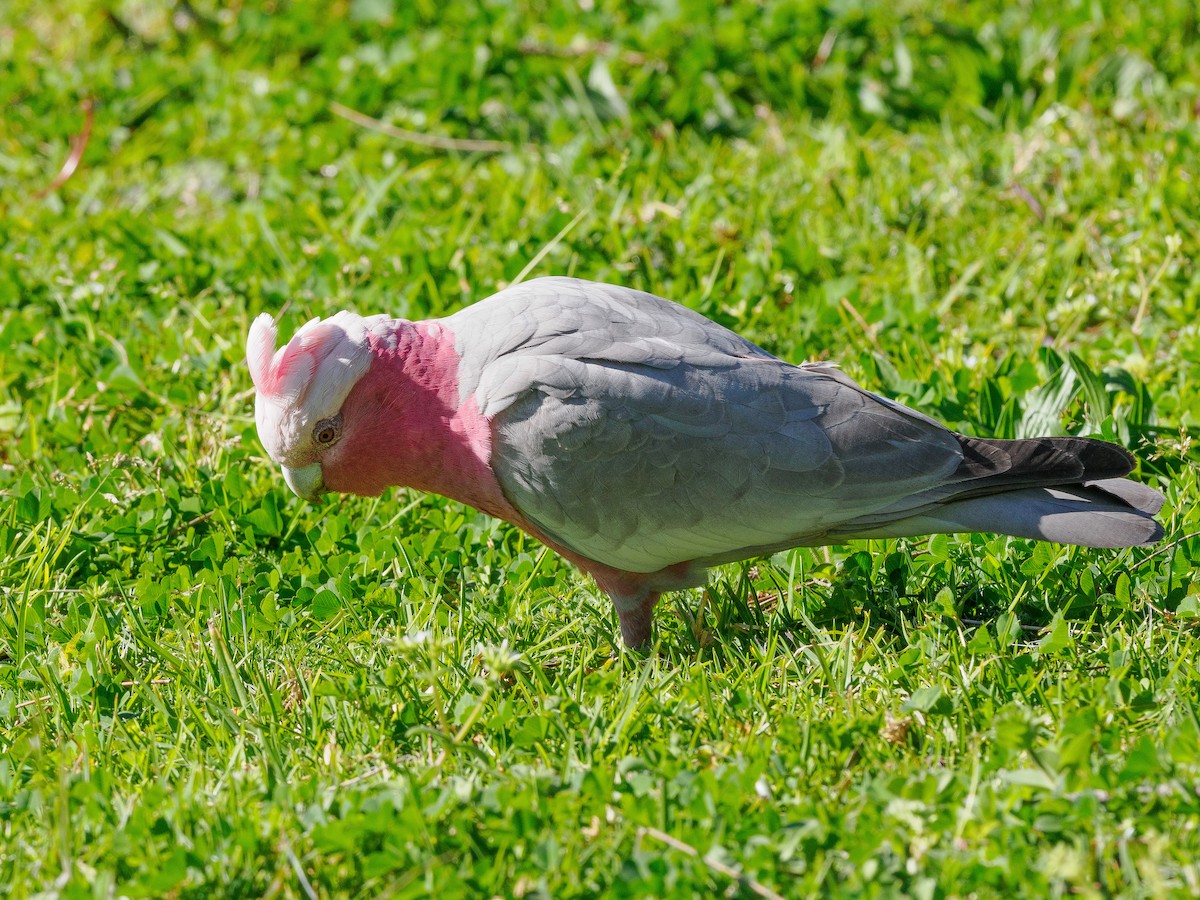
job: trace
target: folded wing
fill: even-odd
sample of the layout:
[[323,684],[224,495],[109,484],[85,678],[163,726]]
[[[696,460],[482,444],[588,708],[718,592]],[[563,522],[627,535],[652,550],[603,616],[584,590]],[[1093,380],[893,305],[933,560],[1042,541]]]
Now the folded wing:
[[[829,529],[938,485],[959,467],[962,457],[957,437],[931,420],[863,391],[832,366],[790,366],[714,323],[675,304],[637,292],[561,279],[547,279],[526,285],[523,309],[530,318],[512,329],[520,338],[508,346],[492,324],[494,355],[471,377],[481,408],[494,417],[493,467],[509,500],[548,536],[589,558],[632,572],[649,572],[680,561],[736,559],[775,547],[824,542]],[[457,335],[463,325],[451,320]]]

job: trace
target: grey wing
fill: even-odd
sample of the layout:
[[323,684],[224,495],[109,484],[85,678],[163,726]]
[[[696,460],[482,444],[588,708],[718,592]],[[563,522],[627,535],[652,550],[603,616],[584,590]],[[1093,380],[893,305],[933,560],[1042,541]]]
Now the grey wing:
[[460,356],[459,387],[461,400],[474,395],[483,414],[494,417],[555,368],[559,359],[588,359],[666,369],[683,363],[712,364],[732,358],[775,359],[770,354],[733,332],[687,308],[651,294],[617,286],[563,277],[546,277],[508,288],[443,320],[455,336],[456,350]]
[[838,526],[863,516],[905,508],[917,494],[939,486],[956,471],[963,457],[956,436],[929,419],[867,393],[831,366],[796,367],[770,358],[725,358],[717,363],[657,367],[592,359],[530,360],[529,385],[494,421],[493,465],[503,489],[515,506],[547,535],[584,556],[627,571],[650,572],[686,560],[712,564],[789,546],[826,543]]

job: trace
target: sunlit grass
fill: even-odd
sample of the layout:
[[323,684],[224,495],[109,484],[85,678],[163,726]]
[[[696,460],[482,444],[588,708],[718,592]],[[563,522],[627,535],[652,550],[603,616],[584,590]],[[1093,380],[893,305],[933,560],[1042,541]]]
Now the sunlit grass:
[[[999,4],[832,7],[745,3],[564,12],[498,4],[358,3],[328,8],[84,3],[18,4],[0,20],[0,78],[10,99],[0,140],[0,893],[11,896],[616,895],[1183,895],[1200,892],[1200,672],[1196,439],[1200,350],[1195,110],[1200,93],[1195,12],[1185,3],[1042,9]],[[979,535],[798,551],[719,571],[708,589],[670,596],[656,614],[656,649],[646,657],[622,652],[612,608],[580,574],[523,535],[456,504],[403,491],[307,506],[292,497],[256,440],[242,342],[253,314],[282,313],[281,330],[344,307],[424,318],[460,308],[514,279],[545,250],[534,271],[616,281],[683,301],[788,359],[832,358],[865,384],[973,434],[1073,432],[1122,441],[1140,457],[1139,477],[1166,492],[1166,541],[1152,550],[1085,551]],[[444,144],[391,137],[338,114],[334,103]],[[88,97],[95,117],[78,170],[49,190],[85,126]],[[502,152],[445,149],[468,139],[509,144]]]

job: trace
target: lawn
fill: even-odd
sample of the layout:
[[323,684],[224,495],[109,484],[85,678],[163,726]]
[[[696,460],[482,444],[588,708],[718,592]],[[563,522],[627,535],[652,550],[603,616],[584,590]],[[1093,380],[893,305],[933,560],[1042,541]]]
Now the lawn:
[[[1193,896],[1200,892],[1200,273],[1200,25],[1193,2],[889,2],[459,3],[8,0],[0,14],[0,726],[0,896],[917,896]],[[342,308],[419,318],[443,314],[535,274],[569,274],[642,288],[690,305],[789,360],[835,359],[857,380],[973,435],[1077,433],[1121,441],[1139,457],[1137,477],[1166,493],[1165,540],[1154,548],[1098,552],[984,535],[862,542],[722,567],[709,585],[660,605],[652,653],[623,652],[612,607],[581,574],[518,532],[452,502],[406,491],[306,505],[291,495],[256,438],[243,340],[254,314],[280,314],[282,332]]]

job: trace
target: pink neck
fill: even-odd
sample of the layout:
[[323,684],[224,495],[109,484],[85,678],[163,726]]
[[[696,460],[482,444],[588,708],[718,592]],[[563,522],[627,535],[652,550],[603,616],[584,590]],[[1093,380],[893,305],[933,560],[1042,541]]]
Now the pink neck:
[[342,408],[346,429],[342,441],[322,459],[325,485],[334,491],[376,495],[389,486],[403,486],[438,493],[510,521],[521,520],[502,493],[490,467],[491,430],[472,397],[460,403],[458,388],[458,359],[452,334],[441,323],[396,321],[392,341],[370,335],[371,367],[352,389]]

